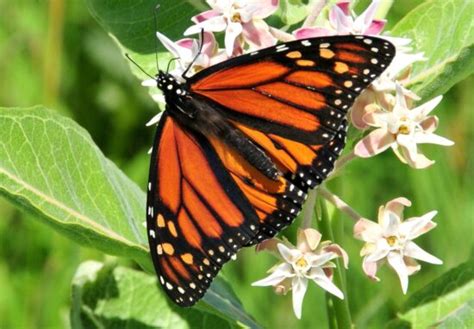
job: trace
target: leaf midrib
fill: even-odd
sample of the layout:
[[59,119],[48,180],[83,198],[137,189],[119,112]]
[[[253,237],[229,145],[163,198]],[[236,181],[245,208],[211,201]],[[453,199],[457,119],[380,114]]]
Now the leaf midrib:
[[[36,195],[40,199],[51,206],[56,207],[68,213],[71,217],[76,218],[81,226],[85,223],[99,232],[110,238],[121,242],[127,245],[141,249],[146,252],[149,252],[143,245],[136,244],[113,231],[99,224],[92,219],[80,213],[46,194],[4,169],[0,167],[0,176],[4,175],[15,182],[24,189]],[[68,223],[48,215],[50,219],[65,225],[68,225]],[[22,196],[26,197],[28,196],[24,195]]]

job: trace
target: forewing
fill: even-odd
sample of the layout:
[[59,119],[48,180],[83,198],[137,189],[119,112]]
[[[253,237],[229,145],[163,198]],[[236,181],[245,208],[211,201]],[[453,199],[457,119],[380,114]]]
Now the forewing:
[[252,241],[258,228],[258,219],[254,209],[237,186],[224,167],[209,142],[201,135],[192,133],[184,129],[171,117],[165,113],[159,124],[152,155],[148,188],[147,211],[147,222],[150,250],[160,283],[169,296],[180,306],[191,306],[202,297],[222,265],[232,257],[238,249]]
[[295,41],[269,48],[232,59],[202,71],[191,78],[188,83],[196,97],[202,97],[228,118],[263,132],[278,135],[304,144],[319,145],[330,141],[338,132],[345,115],[359,94],[388,67],[395,54],[394,46],[384,39],[365,36],[334,36]]

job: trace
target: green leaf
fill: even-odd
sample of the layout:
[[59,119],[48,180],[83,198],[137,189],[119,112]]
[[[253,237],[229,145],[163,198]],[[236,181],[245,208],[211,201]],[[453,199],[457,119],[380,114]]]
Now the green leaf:
[[119,266],[106,265],[97,262],[89,261],[81,264],[73,280],[72,295],[71,322],[72,329],[87,328],[193,328],[238,328],[237,323],[210,313],[200,311],[194,308],[181,308],[173,304],[164,295],[159,293],[159,289],[155,276],[148,275],[142,272]]
[[[159,42],[155,34],[157,30],[164,34],[174,41],[184,38],[183,33],[186,28],[194,24],[190,19],[193,15],[210,8],[202,1],[186,1],[164,0],[159,1],[153,0],[124,0],[120,1],[110,0],[85,0],[91,14],[99,23],[114,39],[120,47],[123,53],[127,53],[148,72],[154,75],[156,70],[156,51],[158,50],[159,67],[165,68],[170,59],[170,55]],[[133,73],[141,79],[146,78],[135,66],[131,65]],[[160,7],[155,9],[158,2]]]
[[85,246],[97,249],[109,254],[133,258],[141,264],[151,268],[148,252],[145,230],[143,226],[145,203],[144,193],[101,153],[87,132],[73,121],[43,107],[34,107],[29,109],[11,108],[0,108],[0,186],[0,193],[19,207],[35,214],[46,223],[68,237]]
[[[446,326],[450,323],[462,322],[465,324],[473,321],[474,315],[472,312],[473,307],[474,285],[474,264],[473,259],[449,271],[412,295],[403,307],[398,317],[403,320],[410,323],[412,328],[426,328],[441,322],[447,321]],[[471,326],[462,325],[461,327],[469,328]]]
[[438,327],[443,329],[460,328],[474,328],[474,298],[473,298],[462,306],[452,314],[447,317]]
[[[117,38],[124,47],[135,53],[150,54],[154,55],[156,50],[155,37],[155,30],[163,32],[172,39],[182,38],[184,30],[189,26],[193,24],[189,19],[196,13],[210,9],[201,1],[186,1],[164,0],[159,1],[153,0],[144,0],[140,1],[132,0],[124,0],[120,1],[110,0],[85,0],[90,12],[103,28]],[[156,16],[156,26],[155,23],[155,14]],[[159,4],[159,8],[155,7]]]
[[[0,194],[8,199],[17,206],[32,213],[62,234],[85,246],[97,249],[109,254],[132,258],[150,272],[154,272],[149,255],[143,223],[145,218],[145,194],[112,163],[101,152],[94,143],[87,132],[73,121],[43,107],[39,106],[27,109],[13,108],[0,108],[0,189]],[[195,310],[211,312],[233,323],[240,323],[253,328],[259,327],[245,312],[229,287],[220,279],[215,279],[204,299]],[[155,289],[156,297],[166,299],[160,289]]]
[[282,0],[278,9],[276,15],[280,16],[282,21],[286,25],[293,25],[300,22],[304,20],[307,15],[308,15],[309,11],[314,4],[310,2],[309,4],[305,4],[302,0]]
[[399,22],[392,30],[394,35],[412,39],[414,52],[423,52],[427,60],[414,65],[409,87],[423,98],[427,99],[446,92],[455,84],[474,72],[474,22],[472,18],[474,11],[474,0],[432,0],[424,3],[414,9]]

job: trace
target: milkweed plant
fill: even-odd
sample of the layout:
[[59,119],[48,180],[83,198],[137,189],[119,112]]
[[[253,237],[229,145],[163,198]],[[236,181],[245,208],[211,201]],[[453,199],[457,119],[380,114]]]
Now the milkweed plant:
[[[112,37],[122,52],[147,71],[165,57],[165,65],[170,57],[168,73],[184,83],[183,72],[187,78],[217,63],[284,42],[337,35],[374,35],[395,45],[396,56],[388,67],[356,100],[346,116],[349,123],[347,145],[324,183],[309,193],[302,211],[291,226],[296,227],[264,241],[253,248],[257,252],[238,257],[238,262],[250,257],[262,266],[252,269],[244,268],[246,293],[274,296],[264,314],[272,314],[274,322],[284,319],[296,326],[307,322],[308,310],[326,308],[329,328],[350,328],[357,322],[348,301],[376,295],[378,292],[397,296],[403,301],[410,294],[405,305],[397,309],[391,324],[421,327],[472,327],[472,282],[474,282],[472,260],[446,272],[427,286],[414,293],[420,282],[415,274],[431,266],[453,263],[444,254],[438,259],[440,246],[433,252],[427,238],[431,232],[431,241],[443,234],[448,225],[458,225],[457,219],[451,219],[441,205],[437,209],[426,208],[415,196],[394,189],[391,186],[376,186],[385,190],[377,210],[372,199],[369,203],[373,209],[364,208],[360,204],[343,201],[351,198],[337,187],[354,166],[367,166],[369,176],[376,156],[417,178],[441,165],[434,162],[434,152],[449,152],[441,147],[449,147],[455,143],[437,132],[440,122],[436,110],[448,89],[474,72],[472,49],[474,44],[473,0],[429,0],[412,9],[400,22],[386,21],[387,14],[399,2],[391,0],[353,1],[324,0],[209,0],[200,2],[163,0],[152,18],[157,1],[109,1],[85,0],[92,15]],[[131,258],[145,271],[107,262],[85,262],[77,270],[72,285],[71,328],[135,327],[237,328],[237,327],[259,328],[261,326],[247,312],[221,274],[214,281],[205,297],[193,309],[176,307],[157,286],[144,230],[144,192],[102,153],[87,132],[72,120],[40,106],[21,111],[18,108],[0,108],[0,194],[17,207],[33,213],[59,232],[82,245],[112,255]],[[145,79],[135,65],[130,65],[155,102],[152,105],[164,108],[164,98],[157,87],[156,79]],[[348,277],[359,275],[371,290],[370,294],[348,286]],[[326,303],[315,305],[308,302],[313,291],[324,294]],[[364,186],[364,176],[354,188],[362,195],[375,195]],[[266,312],[274,304],[293,306],[283,315],[279,311]],[[369,313],[387,300],[367,300]],[[377,171],[393,181],[399,179],[389,169]],[[160,121],[162,111],[157,114],[146,124],[154,127]],[[0,328],[3,311],[0,297]],[[451,235],[444,242],[458,238]],[[388,282],[400,282],[392,287]]]
[[[171,72],[178,80],[191,64],[191,74],[233,57],[292,40],[338,35],[372,35],[387,39],[396,46],[396,55],[389,67],[358,97],[349,114],[352,126],[362,132],[363,137],[354,141],[355,146],[351,149],[347,146],[343,156],[337,160],[332,176],[343,175],[342,170],[355,158],[369,158],[391,149],[398,160],[416,170],[427,168],[435,163],[422,153],[420,146],[428,143],[443,146],[454,145],[452,141],[435,133],[439,120],[431,113],[442,100],[441,95],[416,106],[412,105],[421,99],[406,86],[410,84],[410,70],[414,63],[425,60],[424,54],[411,47],[412,39],[393,36],[389,31],[384,31],[387,20],[376,18],[376,13],[383,2],[375,0],[359,15],[352,11],[350,1],[341,1],[328,5],[323,1],[315,1],[303,24],[291,31],[270,26],[264,20],[278,11],[279,0],[207,0],[210,9],[192,17],[192,25],[184,31],[185,38],[175,41],[171,40],[162,32],[156,33],[158,39],[177,61],[177,65]],[[409,278],[420,270],[421,266],[417,261],[439,265],[443,262],[412,241],[436,227],[436,223],[432,221],[437,213],[436,209],[418,217],[404,218],[404,208],[412,205],[408,198],[398,197],[380,206],[375,220],[366,218],[323,185],[312,192],[329,202],[353,221],[353,237],[364,242],[360,252],[361,260],[352,260],[360,263],[369,280],[381,281],[377,274],[378,269],[386,264],[398,275],[402,292],[407,294]],[[268,276],[253,283],[252,286],[271,286],[277,294],[284,295],[291,291],[293,310],[296,317],[301,318],[303,301],[309,282],[313,282],[321,288],[340,299],[345,299],[344,292],[333,283],[335,259],[341,258],[343,267],[347,268],[349,260],[343,247],[328,240],[322,241],[326,236],[311,226],[313,203],[306,207],[310,213],[300,224],[296,246],[285,239],[273,238],[256,245],[256,251],[272,252],[280,262],[270,269]],[[143,86],[156,87],[156,81],[152,79],[143,81]],[[165,102],[161,94],[155,92],[152,97],[159,102]],[[216,40],[217,34],[223,34],[223,48]],[[160,114],[147,124],[154,124],[159,120]],[[202,34],[202,41],[190,36]]]

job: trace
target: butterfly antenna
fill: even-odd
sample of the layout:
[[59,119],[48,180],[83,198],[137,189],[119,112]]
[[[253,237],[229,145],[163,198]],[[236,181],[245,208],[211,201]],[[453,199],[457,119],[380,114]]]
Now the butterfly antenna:
[[181,74],[182,78],[186,79],[186,75],[187,73],[194,64],[194,63],[201,54],[202,52],[204,40],[204,29],[201,29],[200,38],[200,42],[199,49],[197,53],[190,64],[188,66],[184,72]]
[[154,28],[155,34],[154,32],[155,46],[155,57],[157,72],[161,71],[159,69],[158,50],[159,46],[158,41],[158,39],[156,35],[156,31],[158,30],[157,23],[157,12],[160,7],[160,4],[157,4],[154,11]]
[[146,75],[152,79],[155,80],[156,78],[152,76],[148,73],[137,63],[130,57],[128,53],[125,53],[125,57],[129,60],[141,71]]

